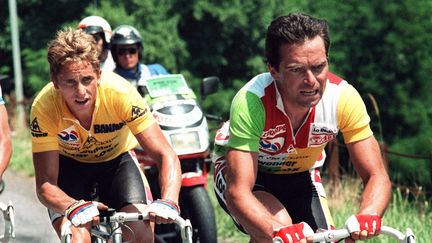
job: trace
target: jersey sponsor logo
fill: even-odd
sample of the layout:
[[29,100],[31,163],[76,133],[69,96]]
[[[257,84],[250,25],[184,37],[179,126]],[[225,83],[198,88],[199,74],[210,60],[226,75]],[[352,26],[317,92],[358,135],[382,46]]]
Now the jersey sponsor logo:
[[121,123],[103,124],[96,124],[93,126],[95,135],[96,134],[99,133],[109,133],[117,131],[121,129],[125,124],[125,122],[119,122]]
[[104,141],[100,141],[98,140],[94,137],[90,135],[89,135],[79,151],[74,151],[68,148],[64,148],[73,152],[71,153],[67,153],[75,157],[86,157],[92,154],[95,158],[99,158],[104,156],[106,157],[110,152],[115,151],[119,146],[119,142],[115,143],[114,141],[119,138],[117,137],[119,136],[114,136],[114,137]]
[[332,140],[337,136],[335,135],[312,135],[310,138],[309,145],[312,146],[319,146]]
[[[119,136],[115,136],[107,140],[103,141],[99,141],[94,137],[89,134],[89,135],[86,140],[82,147],[84,149],[88,149],[93,146],[104,146],[108,144],[113,142]],[[81,152],[85,152],[87,151],[83,151]]]
[[278,152],[282,148],[284,144],[285,138],[281,137],[276,137],[278,138],[270,139],[261,139],[259,142],[261,152],[262,151],[270,153],[274,153]]
[[222,199],[225,203],[225,192],[227,187],[225,179],[223,175],[223,171],[226,166],[225,166],[224,162],[217,162],[215,165],[215,176],[214,181],[215,191],[218,195],[220,199]]
[[294,161],[274,161],[270,162],[270,161],[265,162],[263,161],[259,161],[259,165],[261,166],[268,167],[278,167],[278,168],[282,166],[287,166],[292,167],[296,165],[298,163]]
[[131,111],[131,120],[129,122],[133,121],[142,116],[147,112],[147,109],[146,108],[142,108],[137,106],[132,106]]
[[269,173],[283,172],[287,173],[300,171],[301,167],[301,166],[298,162],[290,160],[286,160],[284,158],[279,158],[285,160],[280,161],[261,161],[260,158],[258,162],[259,170],[261,171]]
[[309,138],[309,146],[312,147],[319,146],[328,142],[332,140],[336,137],[338,132],[337,129],[333,128],[329,128],[329,127],[317,124],[312,124],[311,127],[311,132]]
[[62,131],[57,134],[61,141],[74,144],[73,143],[77,144],[79,140],[79,136],[74,126],[72,126]]
[[287,149],[287,153],[290,154],[297,154],[297,150],[295,148],[293,144],[290,144]]
[[31,133],[33,137],[45,137],[49,134],[48,133],[41,130],[38,123],[36,116],[31,123],[30,125]]
[[312,133],[313,134],[333,134],[337,133],[337,130],[335,129],[329,128],[325,126],[321,126],[316,124],[312,124],[312,129],[311,127]]
[[274,137],[279,134],[285,133],[286,131],[286,124],[279,124],[281,125],[277,125],[276,127],[263,132],[262,138],[270,138]]

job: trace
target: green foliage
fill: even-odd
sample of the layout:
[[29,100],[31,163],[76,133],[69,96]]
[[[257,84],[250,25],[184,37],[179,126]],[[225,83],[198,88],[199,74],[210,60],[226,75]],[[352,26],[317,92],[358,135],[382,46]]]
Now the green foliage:
[[393,181],[399,184],[404,185],[418,186],[423,185],[431,187],[432,183],[432,171],[430,167],[430,159],[432,159],[432,153],[429,151],[432,146],[432,133],[429,131],[415,138],[405,139],[391,146],[390,150],[395,152],[408,151],[410,152],[406,155],[419,155],[419,158],[414,158],[389,155],[389,167],[391,172],[390,175]]
[[[32,51],[31,49],[25,49],[22,53],[24,61],[27,65],[27,69],[23,70],[23,75],[27,77],[27,83],[33,91],[39,90],[43,88],[45,84],[47,84],[50,80],[49,67],[48,62],[46,56],[46,51],[41,49],[36,51]],[[27,98],[32,96],[30,89],[26,89],[25,91]]]

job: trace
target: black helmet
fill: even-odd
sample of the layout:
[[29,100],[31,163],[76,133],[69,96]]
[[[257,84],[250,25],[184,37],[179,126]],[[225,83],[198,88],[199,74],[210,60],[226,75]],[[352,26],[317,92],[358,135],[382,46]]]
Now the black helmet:
[[141,60],[142,56],[142,51],[143,47],[142,42],[142,38],[138,30],[133,27],[129,25],[121,25],[114,29],[113,34],[111,38],[111,50],[112,56],[115,62],[117,63],[117,57],[116,53],[117,45],[121,45],[138,44],[139,52],[139,60]]

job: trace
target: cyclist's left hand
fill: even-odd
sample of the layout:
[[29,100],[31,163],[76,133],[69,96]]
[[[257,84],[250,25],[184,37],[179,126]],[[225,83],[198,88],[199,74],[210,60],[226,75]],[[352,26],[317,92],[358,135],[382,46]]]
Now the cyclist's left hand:
[[353,215],[349,217],[345,224],[347,229],[351,234],[351,239],[347,239],[346,242],[354,242],[354,240],[363,240],[368,239],[378,234],[381,229],[382,221],[378,214],[359,214],[357,215]]
[[170,200],[160,199],[153,201],[147,209],[150,214],[150,220],[155,222],[158,224],[164,223],[164,224],[168,223],[172,223],[179,215],[180,214],[180,210],[177,204],[174,202]]
[[276,230],[273,234],[273,242],[284,243],[310,242],[311,241],[310,237],[314,236],[314,232],[313,230],[307,223],[303,222],[299,223],[288,226],[276,229]]

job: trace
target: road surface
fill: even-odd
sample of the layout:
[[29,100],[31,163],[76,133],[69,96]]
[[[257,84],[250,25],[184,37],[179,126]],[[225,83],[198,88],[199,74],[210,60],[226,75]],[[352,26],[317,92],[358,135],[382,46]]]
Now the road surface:
[[[35,193],[35,183],[33,177],[28,177],[17,174],[8,169],[4,175],[5,189],[0,196],[0,201],[6,204],[9,200],[13,203],[15,210],[16,237],[9,242],[20,243],[56,243],[60,242],[55,232],[51,226],[48,216],[47,209],[39,202]],[[5,231],[2,227],[0,230],[1,234]]]

